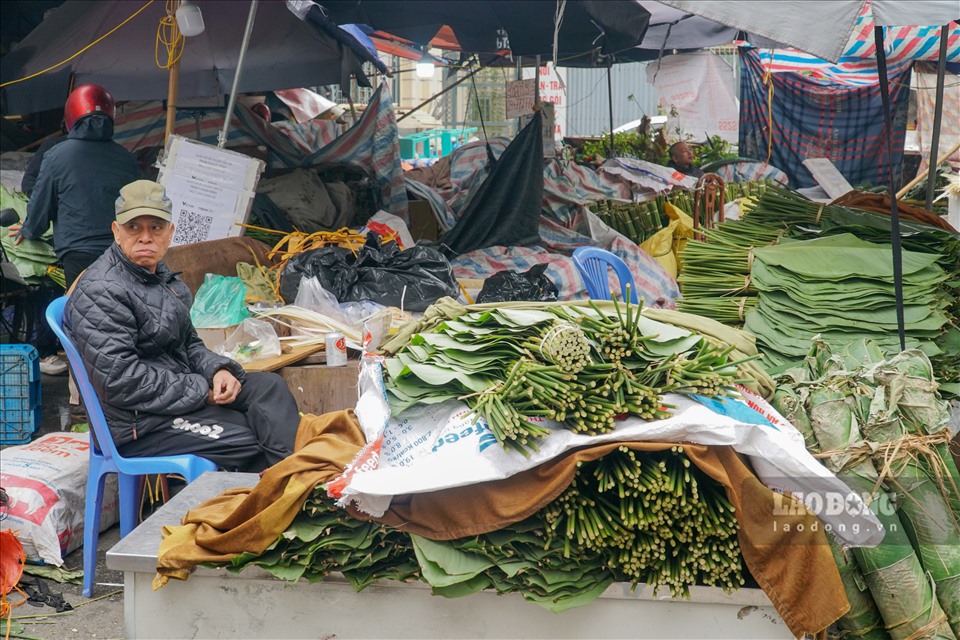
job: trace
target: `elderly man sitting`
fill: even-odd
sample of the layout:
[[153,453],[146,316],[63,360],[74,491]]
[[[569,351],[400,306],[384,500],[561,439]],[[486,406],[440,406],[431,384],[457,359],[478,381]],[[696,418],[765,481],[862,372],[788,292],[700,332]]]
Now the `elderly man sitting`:
[[229,470],[259,471],[291,455],[300,418],[296,402],[283,380],[274,373],[245,373],[240,365],[205,348],[190,320],[191,291],[162,261],[174,234],[170,202],[161,185],[144,179],[124,186],[116,203],[116,219],[112,224],[115,243],[81,275],[65,310],[65,328],[78,347],[119,450],[128,457],[192,453],[200,455]]

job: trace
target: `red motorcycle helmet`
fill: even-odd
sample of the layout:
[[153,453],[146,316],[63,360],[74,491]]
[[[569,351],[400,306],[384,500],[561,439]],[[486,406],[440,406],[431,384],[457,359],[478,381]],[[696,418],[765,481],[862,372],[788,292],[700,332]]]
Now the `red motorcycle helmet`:
[[115,101],[111,95],[104,87],[94,84],[86,84],[78,87],[69,95],[64,108],[64,122],[68,131],[72,130],[77,120],[86,115],[96,112],[102,112],[114,121],[116,113]]

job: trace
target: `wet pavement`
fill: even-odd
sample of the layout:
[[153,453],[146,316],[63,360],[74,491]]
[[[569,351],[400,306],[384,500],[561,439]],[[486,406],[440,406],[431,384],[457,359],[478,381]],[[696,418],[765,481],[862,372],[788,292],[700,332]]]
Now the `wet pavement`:
[[[105,553],[119,541],[119,526],[114,526],[100,534],[95,588],[91,598],[83,598],[81,585],[58,582],[54,580],[27,576],[30,581],[42,580],[55,601],[58,594],[73,609],[59,612],[51,605],[36,606],[28,601],[12,609],[12,616],[26,625],[22,635],[45,640],[89,639],[124,639],[123,616],[122,572],[108,570],[105,565]],[[33,439],[48,433],[71,430],[67,376],[41,376],[41,425]],[[82,546],[64,558],[64,568],[71,570],[83,569]],[[20,602],[24,597],[14,591],[7,598],[10,603]]]

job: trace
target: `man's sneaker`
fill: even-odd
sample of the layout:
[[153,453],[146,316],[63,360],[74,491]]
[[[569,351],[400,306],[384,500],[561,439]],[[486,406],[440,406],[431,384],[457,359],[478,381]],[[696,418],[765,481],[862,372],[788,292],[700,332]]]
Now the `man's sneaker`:
[[54,354],[41,359],[40,364],[40,371],[44,374],[54,376],[58,376],[66,374],[68,369],[68,364],[64,357]]

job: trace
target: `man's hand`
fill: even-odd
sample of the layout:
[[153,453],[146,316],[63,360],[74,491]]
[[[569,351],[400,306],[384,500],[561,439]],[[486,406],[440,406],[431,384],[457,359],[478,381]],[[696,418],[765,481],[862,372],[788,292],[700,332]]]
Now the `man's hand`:
[[23,238],[20,234],[21,224],[15,224],[8,227],[10,237],[16,237],[16,240],[14,242],[15,245],[19,244]]
[[225,369],[220,369],[213,375],[212,387],[208,394],[208,404],[217,405],[227,405],[233,403],[236,399],[241,389],[241,384],[234,375]]

